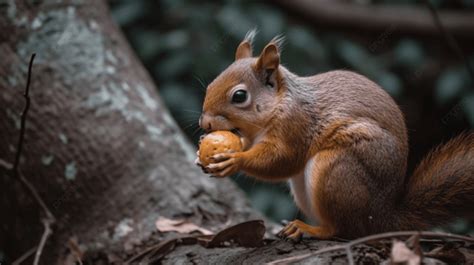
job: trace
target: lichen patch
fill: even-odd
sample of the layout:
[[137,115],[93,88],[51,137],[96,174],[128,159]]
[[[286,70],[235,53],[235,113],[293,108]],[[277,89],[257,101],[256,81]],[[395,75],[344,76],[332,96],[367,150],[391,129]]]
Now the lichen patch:
[[[17,47],[19,56],[27,57],[33,52],[37,53],[37,58],[35,63],[50,66],[54,72],[59,73],[65,83],[72,87],[80,88],[83,86],[71,86],[76,82],[91,82],[99,76],[116,72],[107,67],[105,57],[106,57],[104,40],[101,33],[98,28],[97,23],[86,23],[77,16],[75,7],[70,7],[65,10],[62,9],[39,12],[29,25],[33,29],[25,41],[21,42]],[[76,70],[81,68],[81,72]]]
[[77,170],[75,162],[70,162],[70,163],[66,165],[65,170],[65,178],[70,181],[75,180],[77,172]]
[[41,161],[43,165],[47,166],[51,165],[54,159],[54,156],[52,155],[44,155],[41,157]]

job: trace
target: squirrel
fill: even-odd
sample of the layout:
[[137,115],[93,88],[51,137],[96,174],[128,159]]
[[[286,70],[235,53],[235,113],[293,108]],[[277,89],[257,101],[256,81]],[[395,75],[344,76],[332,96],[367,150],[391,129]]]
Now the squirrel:
[[288,181],[296,204],[307,217],[320,221],[318,226],[309,225],[299,220],[290,221],[278,235],[288,239],[299,240],[303,234],[322,239],[337,237],[354,238],[387,231],[408,230],[424,230],[447,222],[457,217],[474,218],[474,134],[472,130],[460,135],[429,153],[411,175],[407,177],[408,136],[403,114],[393,99],[378,85],[364,76],[351,71],[337,70],[306,77],[296,75],[280,64],[280,53],[283,37],[276,37],[269,42],[258,57],[252,56],[252,42],[256,32],[249,31],[235,52],[235,61],[208,85],[199,124],[207,132],[222,130],[233,131],[241,137],[244,147],[242,152],[216,154],[212,158],[212,162],[202,170],[219,178],[242,172],[258,179],[270,181]]

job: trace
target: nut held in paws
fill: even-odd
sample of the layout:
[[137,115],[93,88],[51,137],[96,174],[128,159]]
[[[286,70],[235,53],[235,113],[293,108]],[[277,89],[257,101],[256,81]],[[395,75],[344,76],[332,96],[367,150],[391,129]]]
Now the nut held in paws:
[[211,163],[210,158],[215,155],[221,153],[239,152],[242,151],[242,145],[239,137],[233,133],[229,131],[216,131],[208,134],[203,138],[201,140],[199,148],[199,157],[200,161],[203,166],[207,166]]

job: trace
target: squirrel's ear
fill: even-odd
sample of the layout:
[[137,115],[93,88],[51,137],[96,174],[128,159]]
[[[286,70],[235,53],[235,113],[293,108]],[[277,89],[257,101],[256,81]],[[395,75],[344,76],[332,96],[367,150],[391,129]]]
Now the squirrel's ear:
[[235,59],[236,61],[240,59],[252,57],[252,46],[253,40],[258,30],[254,29],[248,32],[245,36],[244,40],[240,43],[236,51],[235,55]]
[[252,49],[251,44],[247,41],[243,40],[239,45],[236,51],[235,58],[236,61],[240,59],[247,58],[248,58],[252,56]]
[[271,40],[269,44],[267,44],[259,57],[256,63],[256,68],[259,70],[264,70],[267,72],[272,72],[278,68],[280,61],[280,49],[284,40],[282,36],[278,36]]
[[278,48],[274,43],[269,43],[264,49],[258,59],[256,63],[256,68],[259,70],[264,70],[267,72],[273,72],[273,70],[277,69],[279,65],[280,59]]

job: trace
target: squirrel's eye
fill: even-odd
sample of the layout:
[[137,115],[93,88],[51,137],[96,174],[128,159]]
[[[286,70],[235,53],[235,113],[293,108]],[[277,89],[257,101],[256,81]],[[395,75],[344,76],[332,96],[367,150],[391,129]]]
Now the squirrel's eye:
[[247,92],[247,91],[240,89],[236,91],[235,91],[233,95],[232,96],[232,102],[235,103],[242,103],[246,101],[248,97]]

